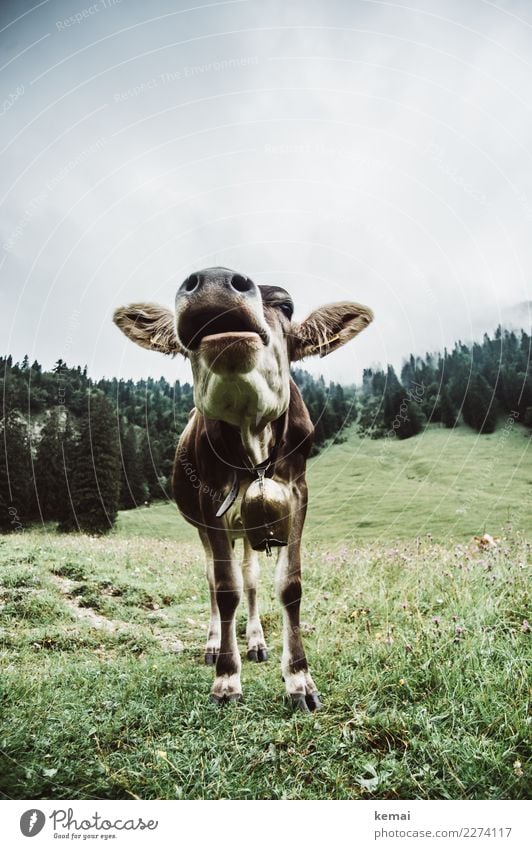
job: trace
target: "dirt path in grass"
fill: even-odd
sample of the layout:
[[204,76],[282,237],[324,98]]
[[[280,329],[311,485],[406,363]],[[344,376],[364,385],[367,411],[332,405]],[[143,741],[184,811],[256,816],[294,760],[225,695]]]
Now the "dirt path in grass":
[[[55,575],[51,575],[52,580],[60,592],[66,604],[78,620],[85,622],[91,627],[109,634],[115,634],[123,632],[131,632],[132,624],[121,620],[110,619],[95,612],[91,607],[81,607],[75,600],[74,591],[77,586],[76,582],[68,578]],[[149,633],[161,646],[164,650],[173,653],[178,653],[184,650],[184,643],[170,634],[166,634],[150,628]],[[144,631],[149,630],[135,622],[135,627],[140,627]]]

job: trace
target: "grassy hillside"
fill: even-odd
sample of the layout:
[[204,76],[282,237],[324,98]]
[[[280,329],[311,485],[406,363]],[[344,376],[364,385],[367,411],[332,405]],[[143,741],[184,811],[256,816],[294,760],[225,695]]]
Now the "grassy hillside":
[[312,494],[309,512],[310,539],[332,542],[336,537],[355,541],[382,541],[395,538],[408,539],[430,533],[435,540],[466,539],[479,532],[499,533],[508,522],[515,528],[532,529],[532,454],[529,432],[515,424],[507,429],[503,425],[493,434],[480,436],[464,426],[451,431],[433,425],[418,437],[403,441],[393,439],[371,440],[353,437],[345,444],[333,447],[317,456],[311,464],[309,479]]
[[[285,699],[279,668],[281,641],[279,608],[274,598],[273,568],[264,568],[261,592],[263,620],[271,657],[267,664],[243,663],[244,703],[219,708],[207,700],[214,672],[201,663],[208,605],[203,563],[197,546],[140,538],[47,537],[32,532],[1,539],[0,649],[0,796],[12,798],[523,798],[529,794],[527,698],[530,634],[526,621],[528,600],[525,566],[530,547],[514,538],[491,554],[463,545],[444,547],[425,542],[343,548],[336,553],[324,545],[307,546],[305,557],[303,628],[312,673],[321,691],[325,709],[318,714],[295,715]],[[242,608],[237,622],[243,651],[245,622]]]
[[[353,439],[314,458],[310,470],[312,498],[304,555],[303,633],[312,673],[322,693],[324,708],[319,714],[295,715],[284,697],[279,667],[281,647],[280,614],[274,591],[273,563],[265,558],[260,593],[262,617],[271,657],[267,664],[243,663],[244,702],[220,708],[207,700],[214,672],[201,664],[208,606],[203,557],[194,533],[168,504],[122,514],[118,531],[105,538],[50,534],[40,529],[0,537],[0,797],[11,798],[528,798],[531,790],[527,704],[531,630],[527,574],[531,551],[519,528],[531,527],[528,442],[518,428],[508,434],[477,438],[465,429],[452,433],[431,429],[421,438],[391,445],[380,463],[384,443]],[[485,528],[495,535],[506,524],[499,546],[480,552],[470,537]],[[244,655],[245,612],[239,609],[238,634]]]
[[[428,427],[422,435],[409,440],[385,439],[378,440],[364,439],[351,432],[346,443],[329,447],[310,461],[308,473],[310,503],[305,535],[306,542],[343,543],[381,542],[396,539],[410,539],[430,533],[435,541],[464,540],[485,531],[498,535],[507,524],[521,530],[532,529],[532,457],[530,437],[525,429],[517,424],[506,428],[503,422],[494,434],[480,436],[464,426],[451,431],[435,426]],[[196,539],[195,531],[180,518],[174,505],[169,503],[121,514],[117,532],[121,536],[139,535],[191,541]]]

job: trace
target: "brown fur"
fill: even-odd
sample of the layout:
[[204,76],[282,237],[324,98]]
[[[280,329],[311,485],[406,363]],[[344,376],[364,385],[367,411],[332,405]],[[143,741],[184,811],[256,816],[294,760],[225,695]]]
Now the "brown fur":
[[171,310],[163,306],[149,303],[134,303],[127,306],[116,309],[113,316],[114,323],[135,343],[149,350],[153,350],[168,354],[180,353],[186,357],[186,350],[178,343],[175,325],[175,317]]
[[340,302],[331,305],[322,307],[315,311],[302,323],[294,326],[291,332],[291,360],[298,360],[313,354],[317,354],[321,357],[325,356],[352,339],[368,326],[373,319],[373,312],[368,308],[359,304],[348,302]]
[[[237,467],[245,469],[246,461],[238,431],[223,422],[207,420],[196,410],[178,444],[174,463],[173,480],[173,490],[177,505],[185,519],[199,528],[209,526],[224,529],[223,519],[216,519],[215,515],[231,482],[233,469]],[[305,486],[305,464],[312,445],[314,429],[297,385],[291,380],[290,403],[283,432],[280,436],[280,445],[275,467],[275,478],[285,483],[292,483],[296,488]],[[240,479],[252,481],[256,476],[242,470]]]
[[[289,396],[288,407],[276,420],[260,419],[252,436],[262,438],[260,461],[265,457],[275,458],[266,471],[289,496],[291,516],[286,547],[279,548],[276,583],[284,620],[282,670],[287,691],[301,710],[315,710],[320,706],[317,690],[309,672],[303,648],[299,618],[301,597],[301,538],[307,507],[306,462],[311,448],[314,429],[299,390],[289,375],[289,361],[315,354],[324,356],[359,334],[373,319],[371,310],[357,303],[344,302],[321,307],[299,324],[291,322],[292,300],[285,290],[275,286],[260,286],[260,297],[256,286],[228,269],[215,268],[196,273],[182,285],[177,295],[185,311],[178,312],[179,342],[175,313],[159,305],[140,303],[117,309],[113,320],[130,339],[144,348],[191,357],[193,369],[199,355],[201,369],[212,379],[221,352],[225,379],[232,380],[232,371],[240,378],[260,355],[262,345],[275,345],[265,352],[277,351],[279,373],[269,371],[266,393],[275,385],[273,409],[284,410]],[[231,520],[216,515],[236,475],[241,499],[248,484],[257,480],[257,473],[250,470],[250,454],[246,455],[239,407],[223,408],[227,421],[209,419],[194,409],[180,439],[174,460],[173,487],[176,502],[183,517],[197,528],[207,556],[207,572],[211,602],[211,616],[205,658],[208,664],[216,663],[216,677],[211,693],[216,702],[240,698],[240,655],[236,639],[235,613],[244,589],[248,600],[248,657],[260,661],[268,656],[258,612],[256,586],[258,564],[242,523],[243,509]],[[244,577],[237,565],[233,549],[235,535],[244,537]],[[198,333],[209,326],[213,329],[209,339]],[[222,384],[222,393],[227,392],[227,384]],[[232,314],[238,316],[232,327]],[[194,339],[200,339],[194,352]],[[233,332],[234,342],[227,344]]]

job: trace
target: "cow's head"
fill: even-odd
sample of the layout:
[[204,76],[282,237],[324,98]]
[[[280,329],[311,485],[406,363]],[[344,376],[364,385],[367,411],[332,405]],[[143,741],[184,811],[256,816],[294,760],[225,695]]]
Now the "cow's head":
[[249,278],[226,268],[216,267],[192,273],[178,289],[174,311],[155,304],[136,303],[116,310],[113,321],[133,341],[145,348],[171,354],[179,353],[189,358],[193,367],[195,406],[208,418],[221,420],[237,426],[252,422],[257,430],[282,415],[289,405],[289,363],[314,354],[324,356],[352,339],[372,321],[373,315],[370,309],[357,303],[341,302],[319,308],[300,323],[292,322],[293,302],[287,291],[277,286],[257,285]]

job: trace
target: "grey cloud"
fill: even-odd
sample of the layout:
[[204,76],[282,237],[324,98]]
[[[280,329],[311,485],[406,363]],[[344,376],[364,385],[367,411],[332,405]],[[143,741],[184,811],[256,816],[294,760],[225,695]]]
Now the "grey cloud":
[[[2,340],[17,357],[28,351],[48,365],[67,351],[70,362],[88,363],[92,374],[188,376],[187,365],[127,347],[110,322],[111,309],[123,301],[149,297],[171,304],[177,284],[193,269],[218,262],[243,270],[260,282],[278,282],[291,288],[299,317],[323,301],[352,297],[375,308],[375,325],[351,346],[309,367],[338,380],[358,379],[364,364],[400,360],[405,353],[437,349],[492,328],[519,303],[530,299],[531,149],[529,62],[532,32],[527,3],[485,4],[431,2],[419,10],[368,2],[230,3],[176,15],[186,4],[112,3],[61,30],[56,23],[91,6],[80,3],[47,3],[1,32],[3,75],[3,141],[0,218]],[[18,3],[3,7],[0,28],[31,6]],[[12,58],[42,37],[41,42],[17,59]],[[71,319],[81,316],[74,334]]]

